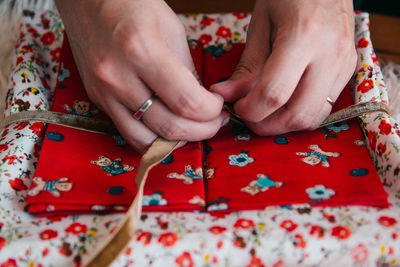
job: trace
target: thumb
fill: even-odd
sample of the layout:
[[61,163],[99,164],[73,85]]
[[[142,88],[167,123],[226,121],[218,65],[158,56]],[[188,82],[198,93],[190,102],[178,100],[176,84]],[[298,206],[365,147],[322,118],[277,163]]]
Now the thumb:
[[270,53],[270,22],[266,10],[265,1],[257,1],[254,8],[247,35],[246,46],[239,62],[232,76],[226,81],[215,84],[210,87],[210,90],[223,96],[225,101],[229,102],[233,102],[245,96],[254,86],[257,82],[264,65]]

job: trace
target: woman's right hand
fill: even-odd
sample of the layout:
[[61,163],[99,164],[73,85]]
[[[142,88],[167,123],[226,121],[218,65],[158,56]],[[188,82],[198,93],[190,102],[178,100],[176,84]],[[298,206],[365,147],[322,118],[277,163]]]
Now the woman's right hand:
[[[223,98],[210,92],[200,85],[193,74],[195,70],[189,50],[183,25],[174,13],[163,0],[97,0],[73,1],[56,0],[56,4],[65,25],[73,54],[88,96],[95,104],[109,115],[126,141],[136,150],[143,153],[158,135],[170,140],[198,141],[212,137],[228,119],[228,113],[222,112]],[[147,99],[151,98],[156,93],[158,97],[144,114],[140,121],[133,118],[132,114],[141,107]]]

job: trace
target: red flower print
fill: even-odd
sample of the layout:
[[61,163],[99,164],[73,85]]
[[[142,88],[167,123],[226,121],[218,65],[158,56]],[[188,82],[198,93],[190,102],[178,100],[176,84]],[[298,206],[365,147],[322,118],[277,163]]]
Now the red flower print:
[[178,235],[175,233],[164,233],[160,235],[158,239],[158,242],[163,244],[166,247],[171,247],[175,244],[178,239]]
[[325,214],[324,212],[323,216],[326,220],[327,218],[327,221],[331,223],[335,223],[336,221],[335,215],[333,214]]
[[317,225],[313,225],[310,230],[309,234],[312,235],[316,234],[318,238],[323,238],[325,233],[324,227],[323,229],[321,226]]
[[48,46],[52,44],[55,40],[55,34],[53,32],[49,31],[42,35],[42,38],[41,36],[40,40],[44,45],[48,45]]
[[31,27],[27,29],[27,31],[32,34],[33,37],[38,37],[39,36],[38,32],[35,28]]
[[347,228],[342,226],[336,226],[332,228],[331,233],[332,236],[336,237],[341,240],[347,239],[351,235],[351,231]]
[[77,222],[73,223],[68,227],[65,230],[65,232],[74,234],[75,235],[82,233],[86,233],[87,231],[87,226],[83,224],[81,224]]
[[8,259],[1,264],[0,267],[18,267],[18,266],[15,259],[14,258],[10,258]]
[[50,251],[49,248],[45,247],[42,251],[42,256],[45,257],[49,254]]
[[31,130],[32,130],[35,135],[39,137],[41,136],[44,126],[44,123],[42,122],[36,122],[32,124],[29,128]]
[[233,242],[233,245],[240,248],[245,248],[246,246],[246,244],[243,237],[239,236],[236,236]]
[[11,179],[8,181],[11,187],[16,191],[20,191],[27,190],[28,188],[24,183],[22,179],[18,178],[16,178],[13,180]]
[[26,122],[21,122],[17,124],[17,125],[12,128],[14,129],[21,130],[25,128],[29,123],[30,122],[24,121]]
[[52,55],[53,60],[58,61],[60,61],[61,51],[61,47],[58,47],[56,48],[51,51],[50,52],[51,57]]
[[175,259],[175,261],[178,265],[180,267],[190,267],[194,266],[194,263],[191,257],[190,253],[185,251],[179,256]]
[[304,248],[306,247],[306,243],[302,235],[301,234],[297,234],[296,233],[295,238],[293,242],[294,247],[299,248]]
[[230,29],[226,27],[222,26],[220,26],[217,30],[215,34],[220,37],[223,38],[227,38],[231,37],[232,34]]
[[18,56],[20,57],[17,57],[16,65],[18,65],[23,61],[23,57],[22,56]]
[[298,225],[291,220],[285,220],[281,222],[280,227],[284,229],[289,232],[290,232],[294,231],[297,227]]
[[146,245],[150,244],[152,237],[153,236],[152,233],[148,232],[143,232],[137,237],[137,241],[139,241],[139,243],[142,239],[143,240],[143,244]]
[[239,228],[246,229],[255,227],[255,225],[253,221],[248,219],[242,218],[241,218],[237,220],[234,225],[235,228]]
[[368,131],[368,138],[370,146],[373,151],[375,151],[376,147],[377,140],[376,135],[377,134],[373,131]]
[[377,149],[379,156],[381,156],[385,153],[387,148],[385,143],[385,145],[384,145],[381,143],[379,143],[377,147]]
[[248,265],[246,266],[249,267],[263,267],[265,266],[260,258],[256,257],[257,256],[252,256],[252,257]]
[[51,230],[52,229],[48,229],[43,231],[39,234],[40,239],[43,240],[49,240],[54,238],[57,237],[58,234],[57,231]]
[[368,258],[369,252],[367,248],[364,244],[358,244],[357,246],[352,249],[351,253],[355,262],[360,265],[363,265],[366,261]]
[[392,127],[393,126],[389,123],[388,123],[384,120],[382,120],[379,125],[380,133],[383,134],[387,135],[391,133]]
[[378,222],[382,225],[386,227],[390,227],[394,226],[397,222],[398,221],[394,218],[386,216],[381,216],[378,220]]
[[5,247],[7,240],[4,238],[0,236],[0,251]]
[[22,53],[24,54],[28,52],[33,52],[33,50],[31,46],[27,45],[23,45],[19,51],[18,52],[18,53]]
[[200,22],[201,25],[208,26],[212,24],[212,22],[216,21],[215,20],[214,18],[210,18],[205,16]]
[[199,38],[198,40],[204,45],[202,46],[206,46],[212,39],[212,36],[209,34],[202,34]]
[[246,13],[232,13],[233,17],[234,16],[239,20],[240,20],[247,17],[248,14]]
[[213,226],[209,228],[209,231],[213,234],[217,235],[221,234],[227,230],[227,228],[222,226]]
[[157,223],[161,229],[168,229],[169,223],[170,222],[166,221],[158,220]]
[[358,47],[363,48],[367,47],[369,43],[369,41],[365,38],[363,38],[359,40],[358,43]]
[[362,93],[366,93],[371,90],[374,86],[374,84],[373,80],[369,79],[370,80],[366,80],[362,82],[362,83],[357,86],[357,91],[361,91]]
[[0,144],[0,153],[1,153],[7,150],[8,149],[8,145],[6,144]]

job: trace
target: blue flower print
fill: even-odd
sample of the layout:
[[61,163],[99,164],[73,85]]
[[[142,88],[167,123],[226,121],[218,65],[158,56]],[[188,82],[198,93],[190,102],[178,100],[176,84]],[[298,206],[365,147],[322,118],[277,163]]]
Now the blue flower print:
[[142,205],[145,206],[152,206],[163,205],[167,205],[167,200],[162,198],[162,194],[159,192],[154,192],[153,195],[144,195],[142,201]]
[[348,130],[349,128],[349,126],[346,121],[341,121],[343,122],[339,122],[332,124],[328,125],[325,127],[332,131],[336,133],[340,132],[341,131]]
[[225,203],[218,203],[220,204],[215,204],[211,205],[208,207],[208,211],[213,211],[226,210],[228,209],[228,205]]
[[316,186],[309,188],[306,189],[306,191],[311,199],[328,199],[335,194],[334,190],[327,188],[326,189],[324,185],[316,185]]
[[68,69],[64,68],[64,64],[62,63],[60,67],[60,73],[59,71],[58,81],[62,82],[63,81],[67,78],[70,77],[70,73]]
[[240,167],[246,166],[248,164],[254,162],[254,159],[250,157],[245,153],[241,153],[238,155],[230,155],[229,158],[230,162],[228,163],[231,165],[236,165]]

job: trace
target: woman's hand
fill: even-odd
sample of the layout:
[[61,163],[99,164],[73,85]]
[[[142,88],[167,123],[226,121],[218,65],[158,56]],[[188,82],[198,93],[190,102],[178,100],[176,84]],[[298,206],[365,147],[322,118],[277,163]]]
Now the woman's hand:
[[229,102],[235,102],[234,109],[237,114],[245,120],[250,128],[256,133],[262,135],[273,135],[292,131],[317,128],[323,120],[330,113],[332,106],[327,102],[327,97],[335,101],[353,74],[356,64],[357,57],[354,43],[354,21],[352,0],[257,0],[249,28],[246,47],[234,74],[229,80],[212,86],[211,90],[221,95]]
[[[171,140],[195,141],[212,137],[226,120],[229,114],[222,112],[223,100],[219,95],[211,93],[201,86],[193,74],[195,70],[188,47],[184,27],[171,9],[161,0],[97,0],[74,1],[55,0],[66,28],[73,54],[87,92],[91,100],[109,115],[127,142],[139,152],[143,152],[159,135]],[[131,116],[155,93],[159,97],[144,114],[140,122]]]

